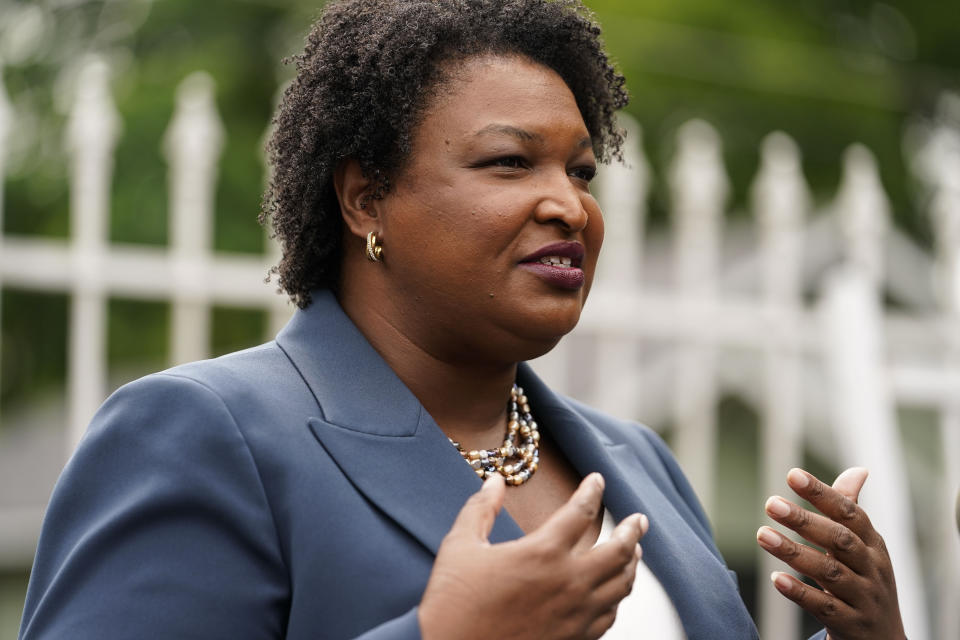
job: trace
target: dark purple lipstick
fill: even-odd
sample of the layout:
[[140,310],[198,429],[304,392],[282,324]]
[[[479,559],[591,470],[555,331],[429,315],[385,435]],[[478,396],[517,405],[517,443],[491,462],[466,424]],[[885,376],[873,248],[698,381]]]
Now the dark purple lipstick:
[[550,284],[565,289],[576,290],[582,287],[585,281],[585,276],[581,267],[585,252],[582,244],[578,242],[558,242],[544,246],[521,260],[519,264],[523,268],[533,273]]

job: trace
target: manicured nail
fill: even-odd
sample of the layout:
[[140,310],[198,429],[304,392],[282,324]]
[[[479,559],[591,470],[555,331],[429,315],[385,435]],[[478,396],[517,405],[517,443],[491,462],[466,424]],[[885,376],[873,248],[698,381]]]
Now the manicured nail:
[[793,468],[788,473],[788,481],[791,485],[793,487],[800,489],[807,487],[809,483],[809,476],[801,470],[797,468]]
[[604,490],[605,484],[603,477],[600,473],[595,472],[591,474],[595,483],[597,484],[598,488],[602,491]]
[[766,512],[772,516],[781,517],[786,517],[790,512],[790,507],[784,500],[776,496],[768,498],[765,507]]
[[644,514],[640,514],[639,522],[641,531],[642,534],[646,534],[649,528],[649,522],[648,517]]
[[768,527],[761,527],[757,533],[757,539],[760,544],[766,548],[775,548],[781,546],[782,539],[779,534],[778,534]]
[[785,593],[789,591],[792,585],[790,580],[785,573],[776,571],[771,573],[771,580],[776,588],[780,591]]

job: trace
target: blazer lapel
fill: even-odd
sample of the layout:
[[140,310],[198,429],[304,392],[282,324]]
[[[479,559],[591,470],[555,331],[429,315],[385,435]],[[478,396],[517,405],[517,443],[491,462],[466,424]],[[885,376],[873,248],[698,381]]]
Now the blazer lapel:
[[[317,291],[309,308],[299,311],[277,337],[277,343],[292,360],[317,401],[319,415],[307,419],[307,427],[345,475],[363,495],[435,554],[466,500],[482,486],[480,480],[415,397],[346,316],[331,292]],[[522,530],[505,511],[501,512],[489,537],[493,543],[522,537]]]
[[[666,496],[668,487],[663,487],[663,480],[652,477],[642,459],[630,444],[611,442],[572,407],[543,384],[526,364],[520,366],[518,378],[529,398],[537,418],[581,476],[600,471],[605,480],[604,504],[618,522],[632,513],[645,513],[650,521],[650,528],[641,542],[644,561],[661,583],[677,609],[690,640],[703,638],[739,640],[756,637],[756,630],[720,557],[692,530],[700,526],[681,514]],[[725,626],[717,627],[720,620]]]

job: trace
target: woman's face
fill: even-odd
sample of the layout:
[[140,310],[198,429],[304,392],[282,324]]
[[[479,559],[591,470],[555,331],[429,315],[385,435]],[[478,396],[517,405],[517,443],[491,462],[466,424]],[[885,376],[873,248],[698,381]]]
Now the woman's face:
[[414,133],[411,154],[384,200],[376,203],[381,214],[385,277],[390,288],[392,305],[416,341],[441,358],[475,357],[480,352],[492,358],[530,358],[546,351],[576,325],[592,280],[603,237],[602,213],[588,186],[597,168],[590,137],[571,91],[556,72],[521,57],[477,57],[455,65]]

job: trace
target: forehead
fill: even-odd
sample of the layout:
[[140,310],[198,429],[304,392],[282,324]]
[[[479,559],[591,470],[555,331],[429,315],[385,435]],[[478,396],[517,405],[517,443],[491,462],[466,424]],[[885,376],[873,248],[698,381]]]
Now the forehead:
[[498,127],[491,124],[511,126],[527,131],[544,130],[549,132],[552,126],[562,126],[567,129],[577,129],[580,136],[589,136],[572,91],[557,72],[522,56],[489,56],[474,57],[452,63],[444,69],[440,83],[424,110],[419,133],[428,134],[441,130],[450,135],[462,134],[469,135],[497,132]]

